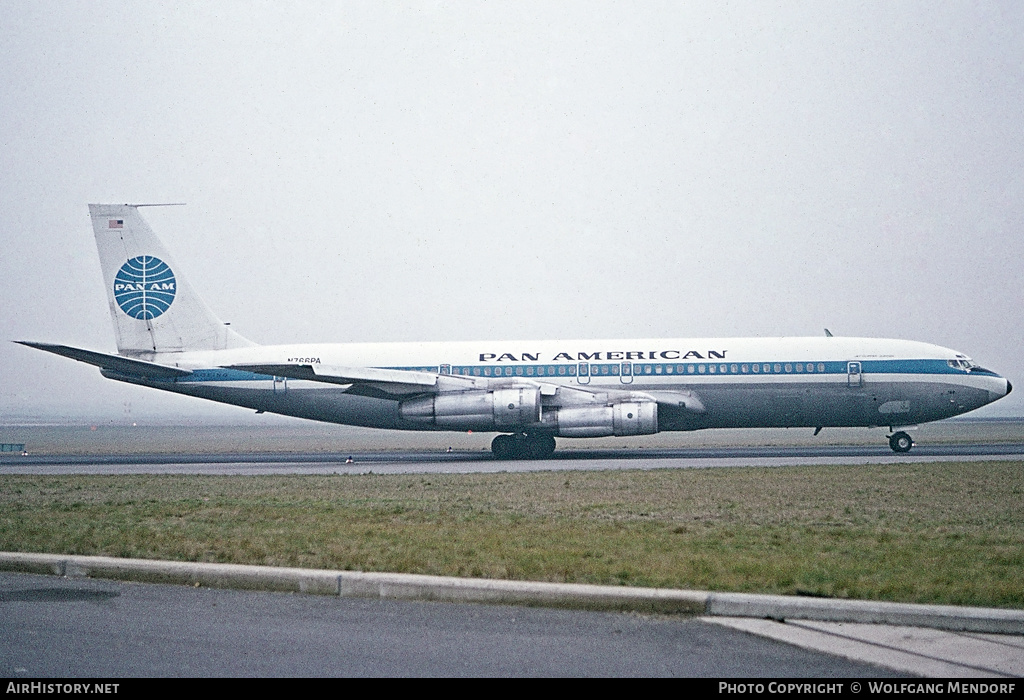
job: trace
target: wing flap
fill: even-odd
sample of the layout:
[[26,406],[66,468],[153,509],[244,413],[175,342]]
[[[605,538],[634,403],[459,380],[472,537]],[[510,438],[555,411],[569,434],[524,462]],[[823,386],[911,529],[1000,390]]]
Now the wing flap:
[[[291,379],[329,383],[350,387],[350,393],[374,396],[405,396],[423,393],[440,393],[473,389],[487,390],[495,386],[493,378],[445,374],[420,371],[365,367],[337,366],[318,364],[246,364],[224,365],[226,369],[240,370],[257,374],[287,377]],[[542,396],[554,396],[559,387],[555,385],[516,378],[514,383],[540,386]]]
[[258,374],[286,377],[299,380],[306,380],[337,384],[393,384],[426,388],[435,386],[437,382],[437,374],[415,371],[357,367],[341,367],[313,364],[236,364],[226,366],[226,368],[252,372]]

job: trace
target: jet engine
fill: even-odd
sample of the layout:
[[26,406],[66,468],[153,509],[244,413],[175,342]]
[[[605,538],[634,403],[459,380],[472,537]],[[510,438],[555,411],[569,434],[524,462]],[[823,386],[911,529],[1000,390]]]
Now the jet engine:
[[536,424],[541,420],[541,405],[540,390],[537,386],[486,391],[474,391],[445,393],[408,400],[400,404],[400,416],[405,420],[455,429],[467,427],[479,429],[496,428],[506,428]]
[[609,406],[563,407],[557,410],[557,435],[568,437],[589,437],[622,436],[653,434],[658,432],[657,403],[653,402],[629,402],[617,403]]

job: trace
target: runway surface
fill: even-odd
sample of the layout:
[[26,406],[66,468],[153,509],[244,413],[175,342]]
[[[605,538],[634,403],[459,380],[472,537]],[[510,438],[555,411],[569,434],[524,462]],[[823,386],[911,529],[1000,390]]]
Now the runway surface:
[[712,447],[660,449],[559,450],[548,460],[495,460],[488,451],[462,451],[444,452],[419,450],[347,453],[261,453],[112,455],[0,456],[0,474],[215,474],[220,475],[374,473],[484,473],[569,470],[658,469],[816,465],[887,464],[946,461],[1024,460],[1024,442],[1008,443],[918,445],[910,454],[897,454],[883,446]]

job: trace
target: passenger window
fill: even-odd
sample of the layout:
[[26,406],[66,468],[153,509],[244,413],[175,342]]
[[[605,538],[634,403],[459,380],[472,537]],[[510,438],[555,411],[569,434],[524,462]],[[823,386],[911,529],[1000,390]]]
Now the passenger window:
[[741,365],[741,372],[744,373],[748,373],[750,367],[746,364],[742,364],[744,365]]
[[706,368],[703,364],[698,366],[698,372],[702,374],[706,373]]
[[782,369],[781,364],[777,363],[774,366],[774,372],[777,373],[781,373]]
[[708,368],[709,373],[715,373],[716,371],[716,366],[714,365],[709,365]]
[[785,372],[787,373],[791,373],[792,371],[792,365],[787,363],[785,366]]
[[825,371],[825,367],[824,363],[818,363],[817,368],[818,372],[823,372]]
[[738,367],[736,364],[732,364],[730,368],[730,372],[733,373],[737,373],[738,371]]
[[761,365],[756,364],[752,365],[752,370],[755,374],[760,372],[760,366]]

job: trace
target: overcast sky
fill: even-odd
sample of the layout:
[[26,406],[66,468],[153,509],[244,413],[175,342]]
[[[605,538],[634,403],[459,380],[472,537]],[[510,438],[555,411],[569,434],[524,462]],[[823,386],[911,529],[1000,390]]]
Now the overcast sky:
[[[142,211],[211,306],[239,332],[260,343],[606,337],[790,336],[823,334],[908,338],[956,348],[1024,387],[1024,283],[1024,4],[1017,2],[640,3],[120,2],[0,2],[0,416],[167,415],[205,410],[201,402],[103,380],[96,369],[6,342],[27,338],[113,352],[115,346],[86,203],[187,202],[187,206]],[[1024,390],[983,412],[1024,415]],[[244,409],[223,408],[215,415],[248,419]]]

